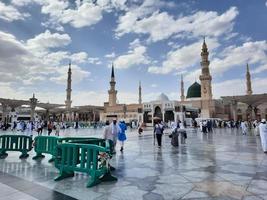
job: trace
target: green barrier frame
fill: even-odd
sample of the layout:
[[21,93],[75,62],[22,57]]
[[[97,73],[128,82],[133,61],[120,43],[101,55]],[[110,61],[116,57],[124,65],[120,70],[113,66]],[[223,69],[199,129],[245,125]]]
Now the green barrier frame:
[[52,155],[52,158],[47,162],[53,162],[54,160],[55,149],[58,143],[58,137],[54,136],[36,136],[34,140],[34,149],[36,153],[36,155],[31,159],[35,160],[40,158],[44,158],[46,156],[42,154],[45,153]]
[[102,181],[117,181],[117,178],[111,175],[110,171],[109,162],[109,158],[108,149],[103,147],[91,144],[64,143],[58,145],[56,149],[55,165],[60,171],[60,175],[53,180],[58,181],[68,177],[73,177],[75,172],[83,172],[89,174],[91,178],[89,180],[86,187],[91,187],[96,185]]
[[8,151],[17,151],[21,152],[21,155],[18,157],[21,158],[26,158],[29,156],[28,152],[31,151],[33,142],[32,137],[23,135],[1,135],[0,138],[0,158],[2,159],[7,157],[9,155],[5,152]]
[[101,138],[87,137],[62,137],[58,139],[58,142],[61,143],[69,143],[75,141],[93,141],[102,140]]
[[100,138],[82,137],[65,137],[47,136],[36,136],[34,140],[34,149],[36,153],[36,154],[33,158],[34,160],[46,157],[42,154],[44,153],[52,155],[52,158],[47,162],[52,162],[54,161],[55,149],[58,144],[65,143],[74,143],[89,144],[93,144],[101,146],[106,147],[105,140]]

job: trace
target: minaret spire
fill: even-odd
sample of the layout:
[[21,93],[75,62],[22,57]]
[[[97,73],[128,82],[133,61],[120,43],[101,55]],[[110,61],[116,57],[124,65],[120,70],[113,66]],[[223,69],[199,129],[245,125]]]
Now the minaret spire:
[[142,104],[142,92],[141,81],[139,81],[139,96],[138,103],[141,104]]
[[212,93],[211,82],[212,78],[210,74],[209,66],[210,62],[208,59],[209,54],[206,42],[205,41],[205,37],[204,37],[202,46],[201,59],[201,63],[200,61],[201,67],[201,72],[202,72],[200,76],[201,86],[201,97],[202,99],[211,100],[212,98]]
[[181,86],[180,84],[181,90],[181,96],[180,96],[182,103],[185,99],[184,92],[184,88],[183,75],[181,75]]
[[201,67],[201,74],[199,78],[201,83],[201,117],[206,118],[214,117],[213,116],[215,111],[212,103],[212,86],[211,84],[212,78],[210,74],[209,66],[210,62],[208,59],[209,54],[207,45],[204,36],[203,41],[201,55],[201,63],[200,61]]
[[117,103],[117,90],[115,88],[116,83],[115,79],[114,66],[112,62],[111,78],[110,85],[110,90],[108,91],[109,95],[109,106],[115,106]]
[[252,95],[252,91],[251,80],[251,74],[250,76],[249,66],[247,62],[246,71],[246,81],[247,89],[246,94],[248,95]]
[[114,71],[114,64],[112,62],[112,69],[111,74],[111,78],[115,78]]
[[65,105],[67,110],[70,111],[72,101],[71,100],[71,93],[72,91],[71,86],[72,80],[71,75],[72,77],[71,64],[71,60],[69,63],[68,73],[67,84],[66,94],[66,98]]

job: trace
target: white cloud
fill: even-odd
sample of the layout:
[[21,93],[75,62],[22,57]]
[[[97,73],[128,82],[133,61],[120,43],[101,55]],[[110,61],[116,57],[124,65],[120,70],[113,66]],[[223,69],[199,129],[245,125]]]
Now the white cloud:
[[32,0],[12,0],[11,3],[16,6],[20,7],[25,6],[29,4],[35,2]]
[[223,74],[221,73],[227,71],[230,69],[234,67],[243,66],[245,67],[247,62],[250,65],[258,65],[263,66],[267,64],[267,41],[259,41],[251,42],[253,41],[249,42],[246,42],[239,46],[230,46],[228,47],[212,60],[210,65],[211,71],[214,74]]
[[49,15],[49,20],[43,23],[43,25],[47,27],[51,26],[57,30],[63,31],[62,23],[63,24],[69,24],[74,27],[76,28],[80,28],[93,25],[99,22],[102,18],[103,8],[98,5],[91,2],[86,2],[80,3],[76,0],[76,6],[72,8],[68,1],[54,0],[48,0],[44,1],[40,0],[34,0],[42,6],[41,13]]
[[[72,74],[72,80],[74,84],[81,82],[81,81],[90,76],[91,73],[80,68],[79,66],[71,64]],[[67,81],[67,76],[68,66],[63,66],[55,68],[54,69],[59,75],[51,77],[50,80],[58,84],[61,84],[66,85]]]
[[[0,82],[2,81],[9,82],[22,83],[22,85],[29,85],[45,81],[52,77],[58,80],[57,83],[63,79],[63,73],[66,78],[67,69],[65,69],[70,58],[74,64],[87,62],[88,57],[86,52],[79,52],[72,54],[66,51],[51,51],[54,47],[61,48],[70,43],[71,39],[67,34],[60,34],[56,33],[52,34],[48,31],[42,33],[27,41],[19,41],[11,34],[0,31],[0,74],[4,74],[4,78],[1,78]],[[78,66],[74,66],[75,81],[78,82],[90,75],[90,72],[84,70]],[[64,63],[66,66],[62,66]]]
[[27,43],[28,47],[31,49],[37,50],[40,51],[46,50],[51,48],[55,48],[65,46],[71,43],[71,39],[69,35],[67,34],[52,33],[48,30],[45,31],[45,32],[38,35],[33,38],[28,40]]
[[[224,75],[222,74],[227,71],[233,68],[243,66],[243,71],[245,72],[246,63],[249,63],[251,73],[254,74],[260,73],[267,70],[267,41],[252,41],[250,42],[246,42],[239,46],[230,46],[226,48],[222,51],[213,56],[210,60],[210,69],[212,77]],[[199,65],[198,68],[191,71],[185,75],[185,81],[192,82],[195,78],[195,80],[199,81],[199,76],[201,72]],[[198,59],[200,62],[200,58],[198,55]],[[208,44],[209,47],[209,41]],[[209,52],[212,53],[212,51]]]
[[86,26],[90,26],[97,23],[98,22],[102,19],[102,9],[98,6],[92,3],[83,3],[82,5],[77,8],[77,10],[69,9],[65,10],[59,20],[64,24],[69,23],[74,27],[77,28],[85,27]]
[[115,52],[111,52],[113,53],[107,54],[104,56],[107,58],[112,58],[116,57],[116,56]]
[[126,69],[136,65],[143,64],[148,64],[151,62],[146,54],[147,49],[145,46],[141,45],[140,41],[137,39],[130,43],[129,50],[126,54],[118,56],[115,60],[114,63],[117,69]]
[[[166,74],[178,71],[178,72],[194,66],[200,62],[200,55],[202,43],[203,41],[202,42],[201,40],[196,42],[189,45],[178,48],[179,49],[172,50],[168,52],[166,60],[162,62],[162,66],[161,67],[157,66],[152,66],[148,68],[148,72],[158,74]],[[210,39],[212,38],[208,39],[207,40],[209,44],[209,50],[211,51],[219,46],[219,44],[216,39]]]
[[267,71],[267,63],[266,63],[262,65],[256,68],[257,69],[250,70],[251,74],[255,74],[260,73],[264,71]]
[[118,25],[116,29],[116,35],[120,37],[125,34],[131,32],[139,34],[149,34],[149,40],[155,42],[161,40],[166,39],[175,34],[181,34],[181,36],[192,36],[197,37],[205,35],[208,36],[219,36],[223,34],[229,33],[232,31],[234,23],[233,21],[236,17],[238,15],[238,11],[236,7],[232,7],[224,13],[219,16],[217,12],[211,11],[206,12],[202,11],[199,11],[194,14],[186,16],[181,17],[177,19],[166,12],[162,12],[156,11],[149,16],[145,13],[140,14],[139,9],[135,10],[131,10],[124,15],[119,18]]
[[[213,93],[213,97],[218,98],[222,96],[245,95],[246,93],[246,82],[245,77],[242,79],[233,79],[220,82],[212,84]],[[252,86],[253,94],[259,94],[266,93],[266,86],[267,78],[257,78],[253,79],[252,77]]]
[[73,62],[79,63],[83,63],[87,61],[88,57],[87,53],[85,52],[78,52],[80,53],[75,53],[70,56],[70,60]]
[[98,65],[102,64],[102,63],[99,58],[95,57],[89,57],[88,60],[89,63]]
[[11,5],[7,5],[1,2],[0,3],[0,19],[2,19],[6,21],[10,22],[18,20],[23,20],[30,16],[28,13],[25,13],[21,12],[16,8]]

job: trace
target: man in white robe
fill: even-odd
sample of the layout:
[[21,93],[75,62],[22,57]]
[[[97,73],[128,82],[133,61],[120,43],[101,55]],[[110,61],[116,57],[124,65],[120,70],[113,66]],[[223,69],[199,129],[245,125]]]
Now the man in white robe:
[[243,135],[246,135],[247,133],[247,123],[243,121],[241,123],[241,127]]
[[119,133],[121,129],[120,128],[118,124],[116,119],[113,119],[113,121],[110,125],[110,129],[108,130],[112,133],[110,134],[113,135],[114,151],[115,154],[117,140],[118,136]]
[[267,153],[267,128],[266,119],[262,119],[260,124],[259,127],[260,136],[261,140],[262,146],[264,153]]

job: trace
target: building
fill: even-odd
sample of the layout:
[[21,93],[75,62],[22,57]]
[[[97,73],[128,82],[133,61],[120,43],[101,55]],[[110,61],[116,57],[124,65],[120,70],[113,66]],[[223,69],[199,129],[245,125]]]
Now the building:
[[201,111],[201,118],[219,118],[225,120],[252,120],[264,118],[267,118],[267,94],[253,94],[252,89],[251,77],[249,69],[249,65],[247,63],[246,70],[246,86],[247,86],[245,95],[221,97],[220,99],[214,99],[212,93],[212,77],[210,73],[209,66],[210,63],[208,59],[209,54],[208,49],[205,39],[205,37],[202,45],[201,58],[200,66],[201,64],[201,74],[199,78],[200,83],[195,81],[192,85],[188,87],[186,98],[185,99],[184,92],[184,84],[181,76],[181,96],[180,103],[186,106],[191,106],[195,108],[199,108]]
[[183,105],[182,103],[178,101],[170,100],[169,99],[165,94],[161,93],[156,99],[156,100],[144,103],[143,104],[143,122],[147,124],[153,124],[154,119],[163,119],[161,120],[167,123],[168,122],[173,121],[177,122],[179,120],[182,122],[187,121],[187,124],[190,124],[192,118],[197,118],[199,115],[199,109],[188,106]]
[[137,121],[139,122],[143,120],[142,111],[142,92],[141,83],[139,82],[139,93],[138,103],[134,104],[119,104],[117,101],[117,91],[115,87],[116,85],[114,69],[114,65],[112,63],[111,76],[110,84],[110,88],[108,91],[108,102],[104,102],[104,108],[102,112],[100,112],[100,120],[103,121],[111,120],[115,118],[118,119],[123,119],[128,123],[132,121]]

